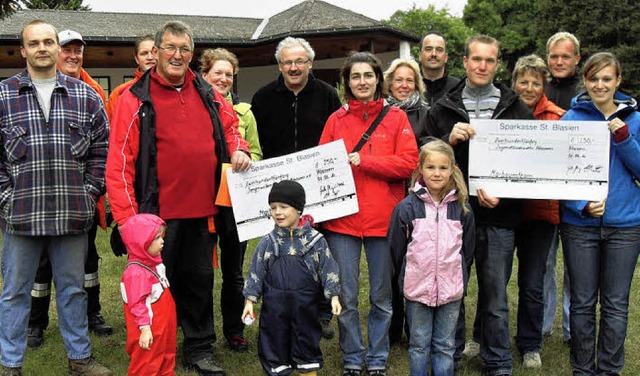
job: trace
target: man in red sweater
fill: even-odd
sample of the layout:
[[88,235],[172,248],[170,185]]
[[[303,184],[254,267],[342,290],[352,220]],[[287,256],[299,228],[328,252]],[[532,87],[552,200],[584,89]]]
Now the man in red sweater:
[[167,224],[162,254],[172,294],[176,302],[178,322],[184,334],[183,355],[185,366],[203,375],[225,375],[224,370],[213,363],[212,357],[215,338],[213,315],[213,252],[216,241],[214,217],[219,212],[214,203],[221,170],[221,163],[230,161],[234,171],[246,171],[251,165],[248,145],[237,130],[238,119],[230,103],[225,100],[198,74],[188,68],[194,53],[193,35],[189,26],[177,21],[167,23],[156,33],[154,49],[158,56],[158,63],[118,98],[112,124],[106,177],[110,202],[114,219],[121,226],[132,216],[138,213],[152,213],[160,216]]

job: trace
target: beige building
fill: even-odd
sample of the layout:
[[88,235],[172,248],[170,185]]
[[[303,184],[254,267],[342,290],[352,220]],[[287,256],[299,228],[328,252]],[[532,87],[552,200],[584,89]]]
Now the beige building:
[[87,43],[84,55],[84,67],[90,75],[99,81],[107,93],[123,82],[131,78],[135,66],[133,45],[136,38],[143,35],[152,34],[164,23],[171,20],[180,20],[191,26],[194,32],[196,51],[191,67],[197,71],[200,53],[205,49],[219,47],[227,48],[238,56],[241,68],[234,82],[235,91],[244,101],[250,101],[254,92],[263,85],[275,79],[279,72],[274,55],[277,42],[288,36],[303,37],[310,42],[316,53],[313,70],[315,76],[335,85],[339,77],[339,70],[346,55],[351,51],[369,51],[376,54],[386,66],[396,57],[410,57],[410,46],[420,41],[418,36],[383,24],[378,21],[319,0],[308,0],[266,19],[227,17],[129,13],[118,13],[54,10],[21,10],[0,22],[0,78],[6,78],[24,69],[25,65],[19,49],[19,32],[30,21],[40,19],[53,24],[58,30],[71,29],[78,31]]

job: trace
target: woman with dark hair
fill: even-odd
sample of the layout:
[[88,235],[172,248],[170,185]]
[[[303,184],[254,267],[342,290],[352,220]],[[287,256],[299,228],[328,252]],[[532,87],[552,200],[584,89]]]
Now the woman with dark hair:
[[[570,293],[570,361],[574,375],[618,375],[624,366],[624,342],[626,337],[630,288],[640,249],[640,139],[640,115],[637,111],[636,100],[618,91],[621,81],[621,67],[615,56],[609,53],[597,53],[588,59],[583,69],[583,79],[586,92],[580,94],[572,100],[572,107],[562,119],[572,121],[606,121],[610,132],[609,183],[607,196],[600,201],[565,201],[561,203],[561,235],[566,265],[571,280]],[[600,321],[596,350],[596,309],[600,302]]]
[[[365,364],[369,375],[386,375],[386,366],[389,353],[388,333],[391,317],[391,282],[392,268],[390,251],[386,236],[393,208],[404,198],[405,180],[409,178],[418,161],[417,145],[406,114],[396,107],[391,107],[383,98],[383,77],[380,61],[369,52],[352,53],[346,60],[341,71],[345,99],[349,102],[329,117],[320,140],[321,145],[341,138],[345,144],[355,183],[359,209],[358,213],[323,223],[330,249],[340,268],[341,302],[344,308],[338,319],[340,339],[344,365],[343,375],[354,376],[360,375]],[[368,350],[363,344],[358,307],[359,277],[361,251],[363,246],[368,264],[371,306],[368,317]],[[380,115],[381,121],[366,139],[363,135]],[[362,140],[367,140],[359,149],[355,148]]]

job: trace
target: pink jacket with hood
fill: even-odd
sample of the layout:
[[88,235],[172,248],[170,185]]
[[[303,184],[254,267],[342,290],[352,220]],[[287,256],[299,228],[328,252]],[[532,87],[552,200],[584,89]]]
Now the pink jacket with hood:
[[[138,214],[128,219],[126,223],[122,226],[121,235],[128,252],[128,264],[124,271],[120,286],[124,303],[128,305],[138,327],[152,324],[153,315],[152,304],[158,300],[169,286],[166,275],[161,255],[151,256],[147,250],[161,228],[166,223],[160,218],[151,214]],[[142,266],[130,262],[138,262],[152,269],[160,278]]]
[[465,215],[459,202],[455,190],[450,191],[439,203],[435,202],[425,187],[416,182],[411,194],[396,206],[393,212],[387,236],[391,247],[394,266],[400,270],[398,281],[406,299],[424,304],[430,307],[437,307],[463,298],[468,279],[467,268],[472,259],[475,246],[475,223],[473,214],[469,205],[465,203],[469,211]]

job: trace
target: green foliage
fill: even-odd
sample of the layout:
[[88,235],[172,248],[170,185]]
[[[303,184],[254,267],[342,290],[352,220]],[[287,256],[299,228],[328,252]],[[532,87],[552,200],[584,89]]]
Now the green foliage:
[[[461,77],[466,75],[463,66],[464,45],[467,38],[473,34],[473,30],[465,25],[461,18],[453,16],[445,9],[436,10],[434,6],[430,5],[425,9],[418,8],[414,5],[409,11],[396,11],[389,20],[383,21],[386,24],[423,36],[428,32],[434,31],[443,34],[448,44],[448,50],[449,58],[447,67],[451,75]],[[412,54],[418,61],[419,45],[412,46]]]
[[501,46],[501,57],[502,65],[497,74],[497,79],[508,81],[510,77],[510,73],[519,57],[532,53],[536,46],[535,19],[537,23],[539,18],[536,14],[537,5],[536,1],[526,0],[495,0],[491,1],[481,0],[469,0],[464,9],[463,19],[466,25],[472,28],[479,33],[489,35],[497,39]]
[[615,54],[622,64],[622,90],[630,94],[636,98],[640,97],[640,46],[639,42],[640,26],[638,19],[640,12],[640,2],[633,0],[610,1],[606,2],[594,0],[537,0],[538,6],[538,14],[536,19],[537,29],[537,40],[538,52],[545,54],[546,40],[557,31],[568,31],[574,34],[580,40],[581,48],[582,64],[590,56],[597,52],[607,51]]
[[31,9],[49,9],[72,10],[76,10],[89,11],[91,10],[90,6],[86,6],[82,5],[83,0],[22,0],[22,2],[26,8]]
[[0,20],[2,20],[7,17],[11,16],[15,11],[15,10],[20,8],[20,3],[16,0],[0,0]]
[[[91,334],[92,352],[98,361],[112,369],[115,375],[126,375],[129,359],[125,351],[126,337],[122,300],[119,288],[119,282],[127,260],[123,257],[117,258],[110,251],[108,233],[99,230],[96,245],[101,258],[100,266],[102,314],[114,329],[114,334],[109,337],[98,337]],[[219,365],[226,369],[229,376],[258,376],[264,374],[259,364],[256,346],[258,322],[246,328],[245,333],[250,345],[248,353],[235,353],[227,348],[222,333],[219,303],[220,299],[221,274],[219,268],[215,272],[214,308],[216,329],[218,340],[214,346],[215,358]],[[67,363],[64,346],[59,333],[54,299],[52,301],[50,326],[45,332],[45,345],[37,350],[27,349],[23,371],[25,375],[65,375]],[[561,315],[561,288],[559,291],[554,333],[544,338],[542,357],[543,367],[538,371],[527,370],[523,368],[513,339],[512,344],[514,359],[514,376],[544,375],[549,376],[562,376],[571,374],[569,363],[569,347],[562,342]],[[635,356],[640,350],[640,323],[636,319],[640,313],[640,292],[638,280],[634,279],[630,294],[628,335],[625,344],[626,359],[623,374],[628,375],[640,375],[640,357]],[[342,367],[342,354],[337,337],[331,340],[322,340],[321,344],[325,365],[319,375],[339,375]],[[409,375],[407,344],[406,337],[401,345],[391,347],[388,365],[389,375]],[[362,331],[366,344],[366,323],[369,306],[368,294],[369,288],[366,258],[361,256],[359,306]],[[466,303],[467,338],[469,338],[475,314],[478,293],[475,272],[471,274]],[[510,322],[510,332],[514,336],[517,308],[517,278],[511,278],[508,287]],[[480,376],[482,372],[482,363],[479,357],[472,359],[463,359],[456,376]],[[186,371],[182,366],[181,348],[178,348],[176,376],[196,376],[195,372]],[[245,273],[257,243],[255,239],[250,241],[245,259]],[[558,251],[557,278],[560,287],[562,279],[563,262]],[[517,275],[518,260],[514,257],[513,276]],[[335,319],[331,322],[337,333],[337,323]],[[182,342],[179,330],[178,346]]]

